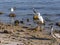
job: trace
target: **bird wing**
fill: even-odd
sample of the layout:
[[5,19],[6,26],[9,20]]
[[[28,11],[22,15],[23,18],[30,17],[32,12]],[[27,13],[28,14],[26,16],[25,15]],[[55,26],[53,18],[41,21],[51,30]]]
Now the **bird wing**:
[[43,17],[42,16],[38,16],[40,22],[41,21],[43,24],[44,22]]

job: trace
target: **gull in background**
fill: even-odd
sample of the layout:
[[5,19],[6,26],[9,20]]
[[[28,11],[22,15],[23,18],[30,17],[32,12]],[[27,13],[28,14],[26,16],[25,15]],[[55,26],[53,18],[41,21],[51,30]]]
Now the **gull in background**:
[[55,35],[53,32],[54,28],[53,30],[53,26],[51,26],[51,35],[55,38],[60,38],[60,34],[59,33],[55,33]]

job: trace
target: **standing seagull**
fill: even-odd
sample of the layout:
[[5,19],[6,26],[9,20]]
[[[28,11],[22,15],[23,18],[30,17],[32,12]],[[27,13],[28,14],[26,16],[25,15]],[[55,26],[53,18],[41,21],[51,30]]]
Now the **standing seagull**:
[[11,13],[10,11],[9,17],[11,18],[11,24],[14,23],[14,19],[15,21],[14,17],[16,17],[16,16],[14,12],[15,8],[13,7],[11,8],[10,9]]
[[33,11],[36,16],[37,14],[37,16],[39,20],[43,25],[44,21],[44,20],[40,13],[38,12],[33,8]]
[[42,31],[44,27],[41,25],[44,24],[44,20],[42,16],[41,16],[39,12],[38,12],[33,8],[34,15],[33,20],[35,20],[37,23],[38,24],[37,29],[38,30]]
[[14,28],[13,27],[15,19],[14,17],[16,17],[15,13],[14,12],[15,8],[13,7],[9,9],[11,10],[9,11],[11,11],[9,15],[9,16],[11,20],[11,25],[12,23],[11,28],[12,26],[11,31],[14,35]]
[[60,34],[59,33],[55,33],[54,35],[53,31],[54,33],[53,28],[53,26],[51,26],[51,35],[55,38],[60,38]]

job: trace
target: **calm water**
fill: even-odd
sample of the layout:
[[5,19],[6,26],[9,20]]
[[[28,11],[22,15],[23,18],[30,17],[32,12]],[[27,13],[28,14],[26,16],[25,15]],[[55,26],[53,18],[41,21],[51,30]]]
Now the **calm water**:
[[4,12],[6,14],[0,15],[0,20],[3,22],[7,22],[5,23],[10,22],[10,18],[8,16],[10,12],[10,8],[12,7],[16,7],[16,10],[13,12],[16,14],[15,21],[17,19],[18,20],[22,20],[23,17],[25,22],[26,22],[26,19],[29,18],[30,19],[30,23],[33,24],[32,20],[33,20],[32,16],[33,17],[32,13],[33,14],[32,8],[34,8],[38,11],[40,12],[44,19],[48,22],[50,21],[51,23],[51,21],[54,22],[60,21],[60,0],[0,0],[0,11]]

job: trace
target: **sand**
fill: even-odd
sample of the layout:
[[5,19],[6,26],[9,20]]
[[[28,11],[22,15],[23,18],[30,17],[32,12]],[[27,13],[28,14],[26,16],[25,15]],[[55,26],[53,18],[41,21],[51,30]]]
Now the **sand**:
[[[29,29],[29,27],[25,27],[22,25],[16,26],[9,24],[4,24],[0,23],[0,45],[59,45],[59,42],[55,41],[57,40],[55,39],[49,34],[45,34],[45,30],[41,31],[38,30],[36,31]],[[8,32],[4,32],[4,30],[6,31]],[[59,38],[58,40],[60,41]]]

